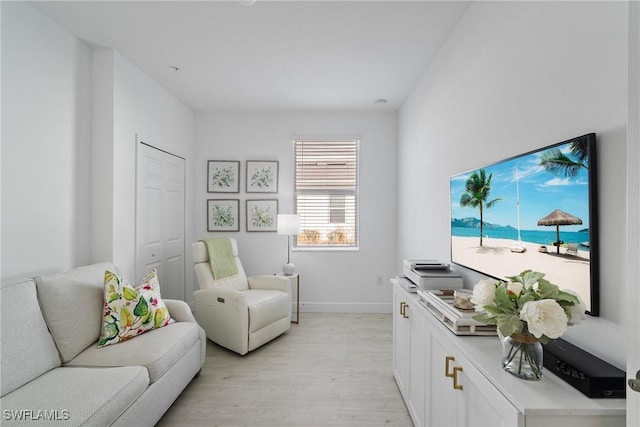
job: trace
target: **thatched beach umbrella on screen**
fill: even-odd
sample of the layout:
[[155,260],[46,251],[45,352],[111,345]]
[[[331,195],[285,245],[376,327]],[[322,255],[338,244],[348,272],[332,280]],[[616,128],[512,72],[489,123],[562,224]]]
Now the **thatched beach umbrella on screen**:
[[538,226],[556,226],[556,233],[557,238],[556,240],[557,252],[559,255],[560,249],[559,226],[564,225],[579,225],[583,223],[581,219],[558,209],[556,209],[548,215],[544,217],[538,221]]

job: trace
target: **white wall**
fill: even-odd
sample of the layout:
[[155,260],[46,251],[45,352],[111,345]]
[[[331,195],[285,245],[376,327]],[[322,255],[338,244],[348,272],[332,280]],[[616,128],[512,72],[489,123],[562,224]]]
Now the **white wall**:
[[148,144],[186,159],[186,213],[185,254],[186,288],[187,302],[191,301],[193,276],[190,260],[190,243],[193,239],[193,168],[194,114],[189,108],[118,53],[110,49],[96,49],[93,56],[94,76],[94,126],[104,130],[99,133],[94,131],[94,187],[101,190],[94,192],[94,224],[105,224],[105,229],[94,227],[93,249],[96,260],[108,259],[124,271],[125,276],[134,281],[136,248],[135,242],[136,210],[136,163],[137,141],[143,141]]
[[115,51],[108,49],[93,49],[25,2],[2,2],[2,120],[2,250],[3,278],[55,272],[98,261],[113,261],[131,281],[135,280],[136,138],[186,159],[186,295],[192,296],[193,275],[190,260],[190,243],[193,239],[193,162],[194,116],[191,110]]
[[40,273],[64,270],[90,262],[90,111],[91,51],[89,47],[24,2],[2,2],[2,222],[2,278],[36,275]]
[[[200,113],[196,114],[195,213],[195,238],[200,239],[209,236],[229,236],[238,239],[240,255],[247,274],[268,274],[279,272],[286,261],[287,241],[285,236],[279,236],[275,233],[246,232],[245,212],[247,199],[279,199],[279,213],[293,213],[293,148],[292,141],[294,137],[355,137],[360,139],[360,250],[355,252],[292,252],[292,260],[301,276],[301,311],[316,311],[391,312],[391,294],[389,278],[395,276],[396,166],[396,115],[392,113],[372,112],[368,113]],[[208,233],[206,222],[206,199],[240,198],[241,231],[233,233]],[[241,160],[240,194],[218,193],[206,193],[207,160]],[[279,194],[245,193],[246,160],[279,160]],[[377,286],[377,276],[382,276],[383,286]]]
[[[449,224],[449,176],[590,132],[595,132],[598,138],[601,288],[601,316],[569,329],[565,338],[620,367],[625,365],[624,321],[625,175],[624,170],[627,103],[627,3],[621,2],[474,2],[428,72],[423,77],[399,114],[399,206],[405,207],[398,214],[398,259],[417,257],[450,259]],[[465,287],[472,287],[479,275],[465,271]]]

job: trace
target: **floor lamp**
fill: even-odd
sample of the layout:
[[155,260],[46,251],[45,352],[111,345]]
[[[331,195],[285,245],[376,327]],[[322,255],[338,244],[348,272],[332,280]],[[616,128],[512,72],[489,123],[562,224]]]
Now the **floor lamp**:
[[291,236],[294,236],[298,234],[300,230],[300,219],[298,214],[277,214],[277,235],[286,235],[288,244],[287,259],[287,263],[283,267],[283,273],[288,276],[295,274],[295,265],[290,261],[291,251]]

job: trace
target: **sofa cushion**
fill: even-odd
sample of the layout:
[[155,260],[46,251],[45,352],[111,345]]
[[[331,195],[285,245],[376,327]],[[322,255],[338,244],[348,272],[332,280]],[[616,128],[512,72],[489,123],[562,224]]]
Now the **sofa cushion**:
[[99,263],[78,268],[62,273],[43,276],[36,278],[37,288],[40,302],[45,319],[60,353],[63,363],[68,362],[83,350],[97,341],[101,330],[103,310],[104,270],[116,271],[114,266],[110,263]]
[[53,340],[47,329],[38,301],[35,281],[27,280],[13,284],[2,284],[0,290],[0,332],[1,352],[0,395],[3,396],[9,393],[46,372],[62,364]]
[[94,345],[86,349],[65,366],[103,367],[139,365],[143,366],[148,370],[150,383],[154,382],[173,366],[199,339],[200,328],[197,323],[189,322],[176,322],[160,329],[155,329],[133,339],[122,342],[117,345],[99,348]]
[[138,365],[118,368],[55,368],[2,398],[2,426],[20,426],[37,424],[41,425],[80,426],[78,425],[101,426],[110,425],[122,415],[147,388],[149,384],[146,370]]
[[249,311],[249,333],[252,333],[280,319],[289,315],[291,308],[291,300],[290,295],[284,292],[276,290],[251,290],[244,292]]
[[114,344],[130,339],[150,330],[160,328],[174,322],[160,295],[160,286],[155,268],[135,287],[131,286],[123,279],[111,271],[106,271],[104,279],[104,313],[103,324],[98,347]]

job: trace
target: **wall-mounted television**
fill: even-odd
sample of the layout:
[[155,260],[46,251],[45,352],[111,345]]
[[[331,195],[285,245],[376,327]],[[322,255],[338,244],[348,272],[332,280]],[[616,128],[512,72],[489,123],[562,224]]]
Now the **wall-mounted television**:
[[545,278],[562,288],[576,291],[585,303],[588,315],[598,316],[599,312],[598,232],[596,172],[596,135],[591,133],[462,173],[450,177],[451,247],[451,262],[501,280],[529,269],[545,273]]

